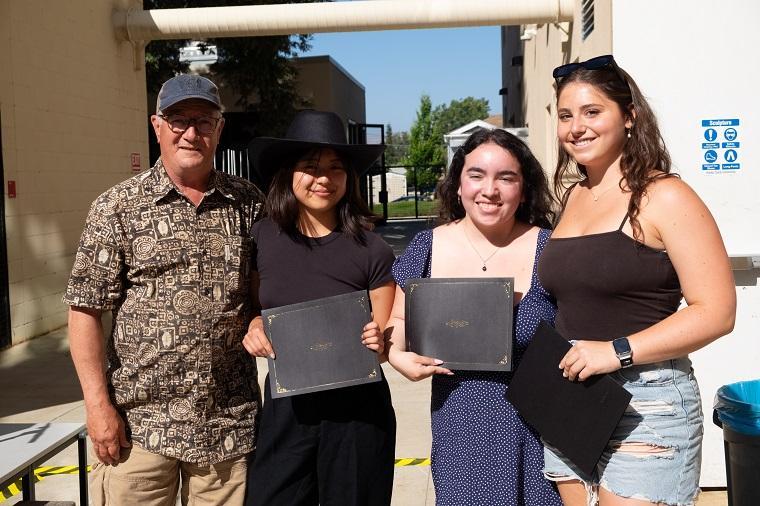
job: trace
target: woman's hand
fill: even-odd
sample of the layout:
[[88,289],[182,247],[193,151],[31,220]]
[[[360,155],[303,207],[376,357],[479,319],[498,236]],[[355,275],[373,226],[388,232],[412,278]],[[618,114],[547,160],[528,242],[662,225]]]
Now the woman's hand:
[[362,336],[362,344],[371,350],[381,354],[383,353],[385,346],[385,339],[378,323],[373,321],[364,326]]
[[571,381],[584,381],[593,375],[613,372],[621,368],[620,362],[615,353],[612,342],[586,341],[576,341],[574,346],[568,351],[559,364],[559,368],[563,370],[563,376],[567,378]]
[[441,367],[442,361],[437,359],[419,355],[413,352],[403,351],[396,351],[389,357],[389,361],[393,367],[408,379],[414,381],[419,381],[435,374],[440,374],[453,375],[454,373],[447,368]]
[[275,359],[275,355],[271,344],[264,331],[263,320],[261,316],[257,316],[251,321],[247,332],[243,339],[243,346],[253,357],[267,357]]

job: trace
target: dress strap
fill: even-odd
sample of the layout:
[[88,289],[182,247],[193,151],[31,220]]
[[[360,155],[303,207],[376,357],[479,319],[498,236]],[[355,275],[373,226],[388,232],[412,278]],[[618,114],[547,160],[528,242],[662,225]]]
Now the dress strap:
[[431,278],[432,256],[432,248],[433,234],[431,229],[430,234],[429,245],[427,249],[421,277],[426,278]]
[[549,229],[540,228],[538,232],[533,268],[531,276],[531,289],[533,285],[538,283],[538,266],[540,257],[543,250],[550,236],[552,231]]
[[627,212],[619,226],[618,231],[621,231],[629,217],[628,214]]

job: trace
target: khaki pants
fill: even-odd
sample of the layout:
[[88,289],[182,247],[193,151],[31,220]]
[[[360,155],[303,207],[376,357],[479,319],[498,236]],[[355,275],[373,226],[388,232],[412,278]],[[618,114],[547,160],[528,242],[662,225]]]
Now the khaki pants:
[[96,506],[123,506],[128,505],[151,506],[175,506],[178,491],[182,505],[191,506],[222,505],[237,506],[243,504],[246,480],[247,456],[238,457],[206,467],[200,467],[171,458],[149,452],[133,445],[130,449],[122,449],[122,456],[119,464],[112,466],[105,465],[99,462],[93,465],[90,475],[90,483],[91,505]]

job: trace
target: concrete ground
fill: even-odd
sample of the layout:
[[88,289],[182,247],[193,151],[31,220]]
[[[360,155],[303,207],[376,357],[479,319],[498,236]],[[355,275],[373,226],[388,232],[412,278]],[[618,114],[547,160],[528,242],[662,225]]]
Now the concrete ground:
[[[15,346],[0,352],[0,423],[51,422],[85,422],[85,413],[81,393],[68,350],[66,329],[62,328],[44,336]],[[429,458],[431,439],[429,426],[430,380],[412,384],[385,364],[384,369],[391,387],[398,424],[396,455],[398,459]],[[396,466],[392,506],[433,506],[435,502],[429,464]],[[44,477],[36,486],[38,500],[78,501],[77,474],[63,474]],[[393,222],[378,229],[399,255],[413,234],[427,226],[423,221]],[[74,466],[78,463],[75,444],[53,458],[44,466]],[[703,492],[697,506],[720,506],[728,504],[725,491]],[[0,491],[0,503],[11,505],[20,501],[20,494],[14,495],[7,489]],[[263,382],[266,372],[266,361],[259,360],[259,380]]]

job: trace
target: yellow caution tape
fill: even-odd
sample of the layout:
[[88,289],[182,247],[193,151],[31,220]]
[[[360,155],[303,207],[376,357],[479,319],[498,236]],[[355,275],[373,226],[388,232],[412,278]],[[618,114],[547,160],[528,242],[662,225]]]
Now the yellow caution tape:
[[[44,477],[58,475],[64,475],[79,474],[79,466],[46,466],[36,468],[34,474],[34,479],[35,483],[41,481]],[[400,459],[395,459],[395,466],[401,467],[414,466],[430,466],[430,458],[402,458]],[[0,501],[3,501],[21,493],[21,478],[15,482],[0,490]],[[88,466],[87,471],[90,472],[90,466]]]
[[[36,483],[40,481],[45,477],[49,476],[67,474],[79,474],[79,466],[45,466],[36,468],[34,472],[34,482]],[[17,481],[0,490],[0,502],[10,498],[21,493],[21,479],[18,479]],[[88,466],[86,471],[90,471],[91,466]]]
[[401,467],[402,466],[430,466],[430,458],[403,458],[401,459],[395,459],[395,466]]

